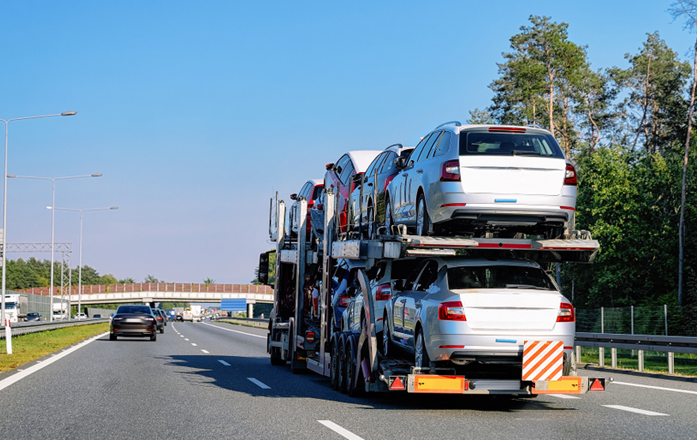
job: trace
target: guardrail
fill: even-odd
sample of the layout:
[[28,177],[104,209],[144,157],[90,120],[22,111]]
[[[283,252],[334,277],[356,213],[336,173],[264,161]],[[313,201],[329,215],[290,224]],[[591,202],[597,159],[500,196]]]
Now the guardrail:
[[577,361],[581,359],[581,346],[596,347],[599,351],[599,367],[605,367],[604,348],[611,348],[611,368],[617,368],[617,349],[628,349],[637,351],[638,371],[644,371],[644,351],[667,352],[668,372],[674,374],[674,353],[697,353],[697,337],[637,335],[577,332],[575,340]]
[[220,318],[216,321],[228,322],[255,327],[262,328],[268,328],[269,319],[245,318]]
[[[101,323],[105,323],[109,322],[109,318],[103,318],[97,319],[90,318],[86,319],[59,321],[24,322],[12,323],[12,336],[16,336],[21,335],[68,327]],[[0,326],[0,339],[5,339],[5,326]]]

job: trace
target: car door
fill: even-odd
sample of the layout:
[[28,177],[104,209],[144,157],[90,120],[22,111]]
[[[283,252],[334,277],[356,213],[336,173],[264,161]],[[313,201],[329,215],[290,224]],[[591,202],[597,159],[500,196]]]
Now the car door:
[[437,273],[438,265],[436,261],[432,260],[428,260],[423,263],[418,277],[406,298],[404,305],[403,337],[407,340],[405,342],[408,347],[414,348],[415,329],[417,324],[421,307],[421,303],[423,299],[427,294],[427,290],[435,281],[437,277]]
[[422,188],[423,175],[425,167],[430,151],[440,138],[443,133],[439,131],[433,133],[429,138],[427,142],[420,151],[415,151],[412,155],[413,167],[407,180],[407,192],[405,210],[405,218],[410,224],[416,222],[416,205],[418,197],[419,188]]
[[395,223],[404,223],[405,218],[408,218],[408,211],[410,202],[408,198],[409,190],[408,188],[409,180],[414,173],[413,169],[415,164],[414,160],[424,148],[431,136],[427,136],[421,140],[413,152],[407,165],[394,180],[396,181],[395,186],[392,196],[395,199],[393,209]]
[[408,332],[409,320],[409,316],[406,310],[407,304],[414,293],[413,288],[422,269],[424,263],[420,263],[415,270],[410,272],[408,277],[401,283],[395,283],[395,287],[392,292],[398,291],[398,298],[394,301],[393,305],[394,338],[401,344],[405,344]]

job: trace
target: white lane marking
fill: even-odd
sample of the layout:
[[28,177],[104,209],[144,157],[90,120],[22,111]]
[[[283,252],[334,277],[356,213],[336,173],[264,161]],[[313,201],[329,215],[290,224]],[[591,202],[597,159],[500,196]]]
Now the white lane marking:
[[219,362],[223,365],[228,367],[232,365],[228,363],[227,362],[222,360],[218,360],[218,362]]
[[183,338],[184,336],[185,335],[181,335],[179,336]]
[[580,397],[570,395],[560,394],[549,394],[547,395],[563,399],[580,399]]
[[622,385],[639,387],[653,389],[668,391],[677,392],[682,393],[695,394],[697,395],[696,391],[683,390],[679,389],[667,388],[655,386],[637,384],[631,383],[620,382],[614,381],[616,382],[611,382],[613,385],[616,384]]
[[204,349],[201,349],[202,352],[206,354],[209,354],[210,352]]
[[189,341],[189,339],[187,338],[185,338],[185,341]]
[[195,343],[191,343],[192,346],[197,346],[197,344]]
[[318,420],[318,422],[349,440],[364,440],[364,439],[354,434],[340,426],[328,420]]
[[254,378],[248,378],[248,380],[249,380],[263,389],[270,389],[272,388],[262,382]]
[[49,358],[9,377],[1,381],[0,382],[0,391],[35,372],[43,368],[60,359],[92,342],[97,339],[109,334],[109,331],[101,334],[80,343]]
[[640,409],[618,405],[602,405],[605,407],[612,408],[625,411],[636,413],[649,416],[668,416],[668,414],[659,413]]
[[230,329],[209,324],[205,323],[204,324],[206,325],[221,329],[227,331],[238,333],[250,336],[266,339],[266,336],[257,335]]

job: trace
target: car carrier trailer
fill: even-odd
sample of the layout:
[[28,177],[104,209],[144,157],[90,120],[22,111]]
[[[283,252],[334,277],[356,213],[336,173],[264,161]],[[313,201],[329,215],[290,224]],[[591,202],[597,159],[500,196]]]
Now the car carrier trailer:
[[[332,326],[330,312],[332,297],[331,269],[338,259],[360,260],[367,270],[378,260],[421,256],[464,255],[489,258],[510,257],[537,261],[544,264],[573,262],[588,263],[593,262],[600,245],[585,231],[575,231],[564,239],[510,238],[429,237],[408,235],[405,227],[393,227],[394,231],[384,231],[372,240],[340,231],[334,220],[337,216],[334,193],[327,191],[321,216],[313,211],[312,241],[306,235],[307,203],[299,199],[300,221],[296,238],[286,230],[285,203],[277,198],[270,203],[269,233],[277,248],[260,256],[259,281],[274,285],[274,306],[269,320],[267,346],[272,366],[289,364],[294,374],[308,370],[330,378],[333,388],[352,396],[366,392],[389,392],[467,394],[501,394],[531,396],[548,393],[561,394],[582,394],[606,389],[606,378],[577,376],[574,363],[568,375],[552,381],[522,376],[516,380],[470,378],[450,368],[420,368],[399,356],[383,356],[378,351],[374,297],[369,289],[370,281],[365,269],[359,269],[357,280],[364,297],[364,322],[359,333],[335,330]],[[308,286],[321,276],[319,295],[319,316],[315,316]],[[526,343],[561,344],[557,341],[526,341]],[[528,350],[523,350],[523,364],[529,361]]]

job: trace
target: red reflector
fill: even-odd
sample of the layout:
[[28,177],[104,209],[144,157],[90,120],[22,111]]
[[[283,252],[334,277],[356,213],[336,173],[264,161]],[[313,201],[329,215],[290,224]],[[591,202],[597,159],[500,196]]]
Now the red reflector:
[[604,391],[605,389],[600,379],[595,379],[592,386],[590,387],[589,391]]
[[526,133],[526,129],[525,128],[517,127],[491,127],[487,130],[490,132],[505,132],[522,133]]
[[567,206],[560,206],[561,209],[563,209],[575,211],[575,208]]
[[438,348],[457,348],[461,349],[464,348],[464,345],[443,345]]
[[376,301],[386,301],[390,299],[391,297],[391,288],[390,284],[382,284],[377,287],[375,298]]
[[406,388],[403,382],[399,376],[392,378],[392,382],[389,389],[392,390],[406,390]]
[[458,206],[466,206],[466,203],[451,203],[449,204],[445,204],[441,205],[441,207]]
[[308,332],[306,335],[306,342],[310,343],[314,343],[315,339],[315,333],[313,332]]
[[563,349],[566,350],[570,350],[574,348],[570,346],[569,346],[564,346]]

